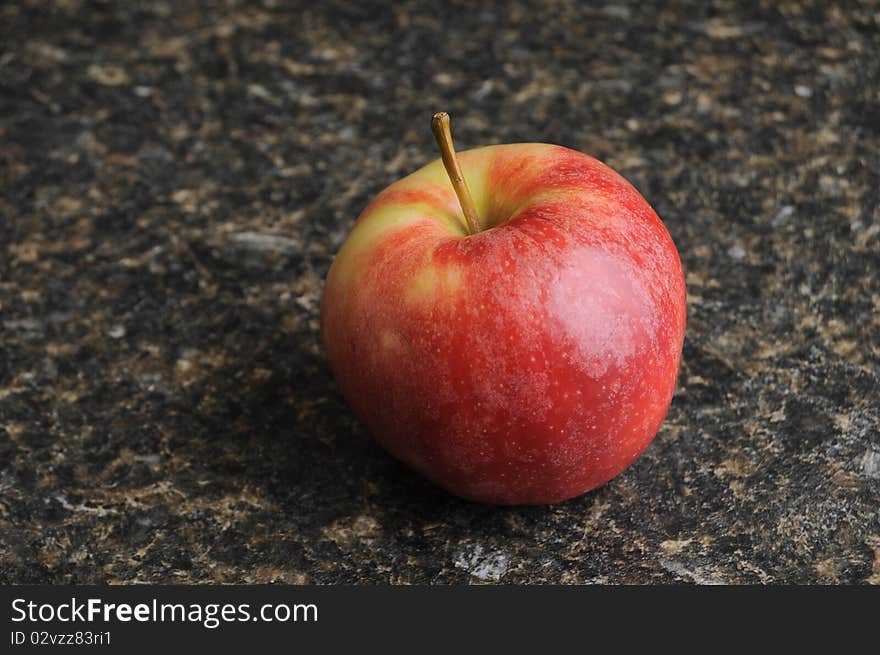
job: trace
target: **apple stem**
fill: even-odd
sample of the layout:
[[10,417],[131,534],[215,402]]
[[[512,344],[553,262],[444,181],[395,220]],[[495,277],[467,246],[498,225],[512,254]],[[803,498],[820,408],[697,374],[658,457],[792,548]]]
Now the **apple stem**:
[[475,234],[480,231],[480,220],[474,203],[457,158],[450,127],[450,115],[446,112],[438,112],[433,115],[431,124],[432,130],[440,150],[443,163],[458,199],[465,218],[467,230],[469,235]]

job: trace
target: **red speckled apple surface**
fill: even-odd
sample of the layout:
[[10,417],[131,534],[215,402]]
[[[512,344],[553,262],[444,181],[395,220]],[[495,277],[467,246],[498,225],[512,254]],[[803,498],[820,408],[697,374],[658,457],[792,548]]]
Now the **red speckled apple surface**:
[[664,419],[674,391],[685,331],[685,282],[678,253],[664,225],[642,196],[621,176],[597,160],[567,148],[543,144],[511,144],[464,151],[459,156],[483,229],[469,235],[454,191],[439,160],[383,190],[360,216],[329,272],[321,308],[324,345],[336,379],[345,397],[379,443],[390,453],[451,492],[472,500],[504,504],[542,504],[572,498],[604,483],[628,467],[650,443]]

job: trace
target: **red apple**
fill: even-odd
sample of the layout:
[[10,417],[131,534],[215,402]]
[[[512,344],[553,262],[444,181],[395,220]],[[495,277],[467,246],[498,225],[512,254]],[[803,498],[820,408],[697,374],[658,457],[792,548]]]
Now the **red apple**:
[[[678,253],[664,224],[636,189],[611,168],[582,153],[555,145],[529,143],[492,146],[458,153],[462,174],[474,195],[460,200],[439,160],[385,188],[361,214],[328,273],[321,310],[322,337],[336,381],[358,417],[386,450],[442,487],[466,499],[499,504],[545,504],[571,498],[599,486],[624,470],[644,451],[660,427],[671,402],[680,361],[686,322],[685,282]],[[450,141],[444,155],[454,180],[456,162]],[[468,226],[468,205],[480,224]]]

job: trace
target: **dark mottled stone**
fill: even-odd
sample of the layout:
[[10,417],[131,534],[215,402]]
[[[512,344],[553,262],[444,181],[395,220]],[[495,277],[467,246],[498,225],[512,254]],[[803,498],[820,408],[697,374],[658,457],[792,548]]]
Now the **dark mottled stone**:
[[[484,3],[203,2],[104,3],[30,0],[0,7],[0,582],[577,582],[880,583],[880,12],[874,2],[516,2],[497,10]],[[440,107],[454,113],[458,146],[529,140],[561,143],[596,155],[634,181],[663,217],[683,256],[689,291],[689,324],[678,393],[656,442],[630,470],[599,490],[555,507],[480,507],[448,496],[396,464],[368,439],[334,386],[320,348],[317,314],[323,276],[355,217],[377,190],[436,157],[427,118]]]

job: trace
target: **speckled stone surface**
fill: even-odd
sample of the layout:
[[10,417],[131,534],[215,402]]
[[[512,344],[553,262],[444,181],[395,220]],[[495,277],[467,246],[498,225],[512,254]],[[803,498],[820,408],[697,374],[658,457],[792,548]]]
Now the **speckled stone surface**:
[[[494,11],[489,4],[332,2],[58,2],[2,3],[0,16],[0,582],[629,583],[880,583],[880,7],[874,2],[516,3]],[[323,276],[358,212],[382,187],[436,157],[428,117],[441,107],[453,113],[458,147],[527,140],[559,143],[596,155],[631,179],[662,215],[681,252],[689,290],[689,324],[679,388],[666,422],[647,454],[619,478],[586,496],[553,507],[495,508],[455,500],[401,467],[369,440],[333,384],[319,341],[318,314]]]

